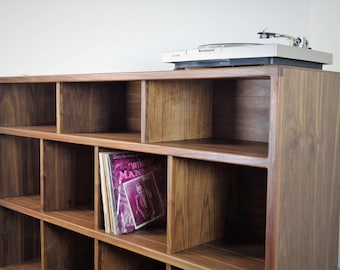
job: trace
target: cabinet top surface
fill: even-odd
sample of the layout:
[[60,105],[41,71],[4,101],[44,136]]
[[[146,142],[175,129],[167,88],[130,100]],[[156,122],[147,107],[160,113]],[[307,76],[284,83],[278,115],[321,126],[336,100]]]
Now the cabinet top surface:
[[269,77],[278,74],[281,67],[276,65],[270,66],[257,66],[237,67],[215,68],[208,68],[184,70],[153,71],[143,72],[127,72],[105,73],[74,74],[52,75],[13,76],[5,77],[0,77],[0,83],[21,83],[28,82],[32,83],[39,82],[76,82],[99,81],[123,81],[146,80],[182,79],[208,78],[206,79],[220,78],[247,77],[249,76],[256,77]]

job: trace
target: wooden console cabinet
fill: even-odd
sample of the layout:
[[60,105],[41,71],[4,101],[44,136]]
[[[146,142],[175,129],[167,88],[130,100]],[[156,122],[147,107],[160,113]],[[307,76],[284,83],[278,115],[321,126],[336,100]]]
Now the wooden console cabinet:
[[[180,269],[281,270],[338,269],[339,214],[340,210],[340,73],[281,66],[260,66],[131,73],[14,77],[0,77],[0,269],[112,270],[153,269],[176,270]],[[104,233],[98,158],[99,151],[116,149],[147,153],[159,156],[166,162],[166,217],[163,222],[129,234],[116,236]]]

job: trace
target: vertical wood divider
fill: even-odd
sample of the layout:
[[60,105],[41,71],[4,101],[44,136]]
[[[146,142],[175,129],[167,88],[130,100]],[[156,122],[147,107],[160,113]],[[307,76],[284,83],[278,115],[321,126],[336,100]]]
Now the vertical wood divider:
[[99,266],[100,260],[99,260],[100,258],[100,247],[99,240],[95,239],[94,242],[94,270],[100,270],[100,264]]
[[168,253],[171,253],[171,249],[172,245],[171,243],[172,239],[172,235],[173,234],[169,233],[173,231],[173,226],[175,226],[176,225],[172,223],[173,218],[172,220],[173,204],[173,183],[172,185],[173,177],[173,158],[172,156],[168,156],[167,161],[167,222],[166,239],[167,243],[166,244]]
[[147,143],[146,140],[146,117],[147,119],[146,111],[147,93],[147,82],[144,80],[142,80],[141,83],[141,143]]
[[95,145],[94,150],[94,199],[94,219],[95,229],[97,230],[101,228],[103,224],[102,223],[102,218],[101,212],[102,214],[101,201],[100,184],[99,165],[98,157],[99,153],[99,147]]
[[339,229],[338,233],[339,235],[338,244],[339,242],[338,247],[338,267],[339,269],[337,270],[340,270],[340,212],[339,214]]
[[61,95],[61,82],[56,82],[56,131],[59,135],[61,132],[61,123],[62,119],[61,118],[62,112]]
[[[45,202],[45,179],[44,158],[44,140],[40,138],[40,211],[44,211],[45,207],[44,208]],[[40,220],[40,240],[41,244],[40,249],[41,254],[40,257],[41,265],[41,269],[44,270],[46,269],[45,252],[45,232],[44,221]]]
[[46,261],[45,246],[45,232],[44,221],[41,220],[40,223],[41,240],[41,268],[42,270],[46,270]]
[[44,140],[42,139],[40,139],[40,210],[42,211],[46,208],[44,207],[45,203],[44,201],[45,195],[45,177],[44,158]]
[[278,86],[280,73],[275,76],[271,76],[270,99],[270,108],[269,117],[270,121],[269,126],[268,154],[268,158],[270,163],[268,167],[267,188],[266,232],[265,249],[265,257],[267,258],[265,261],[266,269],[277,269],[278,245],[276,239],[278,239],[278,231],[279,213],[278,209],[279,199],[279,183],[277,177],[277,171],[274,166],[277,161],[276,154],[277,148],[277,144],[276,140],[277,136],[277,125],[279,116],[277,111],[278,101]]

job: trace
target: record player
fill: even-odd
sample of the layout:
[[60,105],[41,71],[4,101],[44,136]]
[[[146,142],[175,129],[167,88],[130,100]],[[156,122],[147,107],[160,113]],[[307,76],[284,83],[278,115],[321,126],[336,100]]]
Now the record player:
[[313,50],[309,47],[308,40],[304,37],[294,37],[287,35],[263,31],[259,32],[260,38],[286,38],[291,41],[291,45],[273,44],[247,43],[222,43],[202,45],[194,49],[166,52],[162,54],[162,61],[166,63],[175,63],[175,69],[186,69],[204,67],[217,67],[234,66],[257,65],[271,65],[278,64],[283,65],[304,67],[318,69],[322,69],[324,64],[332,64],[332,54],[324,52]]

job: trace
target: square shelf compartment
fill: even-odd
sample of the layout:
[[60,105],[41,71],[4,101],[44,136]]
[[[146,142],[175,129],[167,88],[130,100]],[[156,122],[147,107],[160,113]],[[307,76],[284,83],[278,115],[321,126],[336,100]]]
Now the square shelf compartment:
[[36,139],[4,135],[0,135],[0,180],[0,198],[19,196],[35,196],[40,195],[40,141]]
[[85,82],[61,83],[60,88],[60,133],[101,133],[102,138],[116,138],[112,134],[121,135],[121,138],[128,139],[139,142],[141,141],[140,135],[141,131],[141,81],[127,82]]
[[56,125],[56,87],[55,83],[19,83],[7,84],[0,84],[0,126],[6,126],[10,127],[17,126],[43,126]]
[[43,260],[44,264],[43,269],[66,270],[90,270],[94,269],[94,239],[88,237],[45,222],[43,224],[43,231],[42,235],[43,239],[43,243],[42,247],[44,251]]
[[[267,170],[259,168],[177,158],[173,158],[170,164],[170,199],[171,203],[168,210],[168,252],[175,253],[184,258],[189,254],[195,254],[199,256],[210,253],[214,254],[214,260],[218,262],[220,267],[225,264],[235,264],[243,269],[264,269],[266,232],[266,208],[267,186]],[[203,264],[212,265],[216,264],[208,258]],[[253,263],[255,268],[250,268]],[[239,260],[234,261],[235,257]]]
[[[103,164],[103,168],[98,171],[98,187],[100,211],[99,229],[104,229],[105,212],[107,211],[106,218],[110,220],[112,212],[115,206],[120,205],[122,210],[129,211],[130,207],[136,211],[134,217],[137,226],[142,226],[136,230],[145,230],[149,231],[143,236],[147,239],[153,237],[153,230],[157,235],[161,231],[165,236],[167,203],[167,158],[166,156],[129,151],[124,151],[115,149],[99,148],[99,153],[121,153],[115,156],[122,160],[113,164],[109,163]],[[153,206],[155,213],[161,213],[164,209],[164,215],[143,226],[143,221],[141,221],[141,214],[137,209],[135,204],[136,189],[135,183],[140,182],[137,178],[151,172],[154,174],[155,185],[148,179],[144,187],[147,187],[154,192],[156,191],[155,186],[157,187],[159,194],[160,202],[155,193],[152,193],[152,203],[159,203]],[[129,228],[133,227],[133,216],[123,214],[119,216],[126,218],[127,223],[123,222]],[[120,179],[121,186],[114,190],[113,189],[113,175]],[[107,173],[109,173],[109,166],[115,168],[115,171],[111,171],[112,175],[109,183],[106,182]],[[127,182],[131,183],[125,186],[130,193],[130,204],[122,185]],[[102,173],[104,173],[105,183],[105,189],[106,197],[103,198],[102,182]],[[104,211],[103,199],[105,201],[107,209]],[[114,201],[115,198],[121,198],[120,202]],[[107,157],[106,155],[102,157]],[[100,163],[98,159],[98,164]]]
[[[67,143],[50,141],[44,141],[43,146],[43,185],[42,189],[43,199],[43,210],[47,212],[55,211],[51,215],[53,215],[58,218],[68,220],[83,226],[94,229],[94,216],[93,212],[94,208],[94,149],[90,146]],[[57,213],[56,211],[62,211],[62,213]]]
[[30,267],[29,269],[40,269],[40,221],[27,216],[2,207],[0,207],[0,240],[1,238],[0,247],[0,269],[5,269],[10,266],[16,269],[26,269],[25,266]]
[[101,270],[111,270],[132,269],[130,270],[137,269],[149,269],[166,270],[166,264],[138,254],[129,251],[107,244],[103,242],[99,242],[99,264]]
[[210,79],[202,80],[181,80],[147,81],[146,114],[146,142],[153,143],[162,143],[172,146],[202,150],[207,150],[220,152],[243,153],[263,157],[267,157],[268,149],[270,114],[271,81],[269,77],[249,78]]

